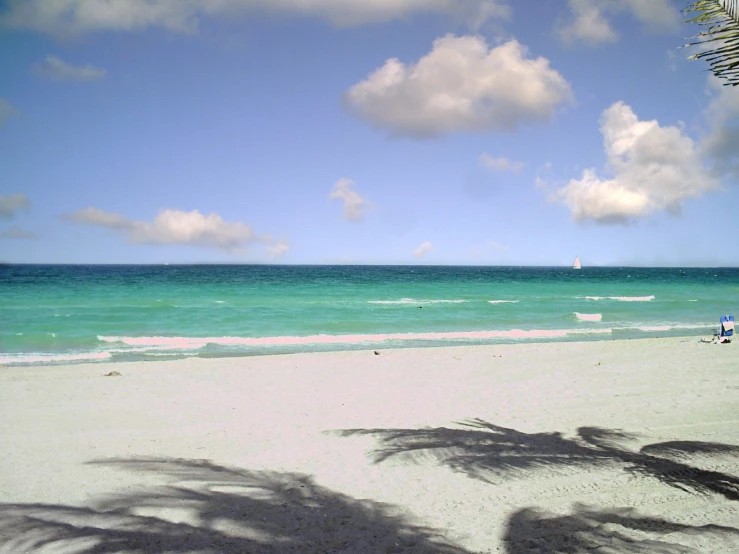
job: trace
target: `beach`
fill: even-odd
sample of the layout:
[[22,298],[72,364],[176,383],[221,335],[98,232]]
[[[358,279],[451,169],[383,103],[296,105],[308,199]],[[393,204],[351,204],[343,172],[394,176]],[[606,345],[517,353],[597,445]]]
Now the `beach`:
[[531,552],[739,552],[739,353],[737,345],[702,344],[696,336],[651,339],[326,352],[227,358],[0,368],[0,552],[433,552],[521,554]]

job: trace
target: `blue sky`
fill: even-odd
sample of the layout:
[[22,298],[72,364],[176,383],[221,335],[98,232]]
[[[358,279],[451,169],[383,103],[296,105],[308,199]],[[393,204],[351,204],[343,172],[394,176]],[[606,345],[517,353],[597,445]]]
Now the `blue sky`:
[[710,78],[703,61],[686,62],[689,51],[677,48],[697,29],[683,23],[681,0],[589,0],[137,0],[6,0],[0,9],[0,261],[46,263],[344,263],[530,265],[565,265],[579,255],[584,265],[739,265],[739,248],[735,247],[739,185],[739,87],[723,87]]

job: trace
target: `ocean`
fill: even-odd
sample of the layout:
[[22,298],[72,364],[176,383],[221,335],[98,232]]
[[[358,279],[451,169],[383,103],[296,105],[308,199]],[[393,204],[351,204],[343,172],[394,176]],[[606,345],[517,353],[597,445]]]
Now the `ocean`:
[[580,271],[559,267],[189,265],[0,265],[0,365],[157,360],[188,357],[243,356],[292,352],[523,342],[601,340],[665,336],[712,336],[722,314],[739,314],[739,268],[682,268],[586,267]]

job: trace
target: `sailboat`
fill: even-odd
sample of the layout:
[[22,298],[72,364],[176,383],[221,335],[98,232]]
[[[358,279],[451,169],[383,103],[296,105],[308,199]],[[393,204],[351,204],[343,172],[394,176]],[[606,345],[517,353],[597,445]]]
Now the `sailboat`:
[[579,258],[580,257],[576,256],[573,266],[574,271],[575,270],[579,270],[582,269],[581,263]]

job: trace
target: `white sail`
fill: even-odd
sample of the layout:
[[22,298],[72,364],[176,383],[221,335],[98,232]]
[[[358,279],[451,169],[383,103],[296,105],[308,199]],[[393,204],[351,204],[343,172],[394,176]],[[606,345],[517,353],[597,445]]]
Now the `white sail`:
[[573,267],[573,269],[578,270],[579,270],[582,268],[579,257],[577,256],[576,256]]

